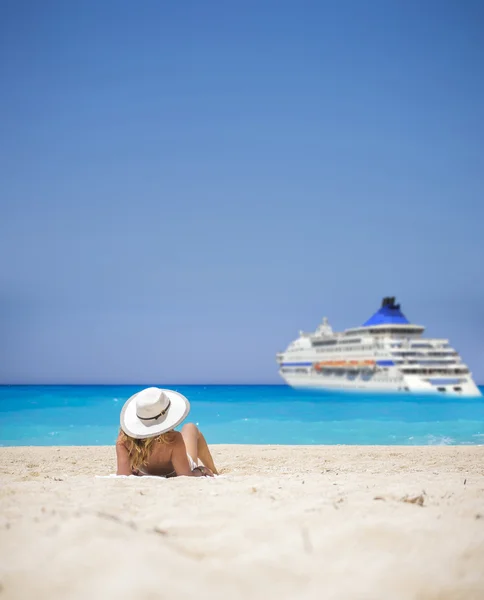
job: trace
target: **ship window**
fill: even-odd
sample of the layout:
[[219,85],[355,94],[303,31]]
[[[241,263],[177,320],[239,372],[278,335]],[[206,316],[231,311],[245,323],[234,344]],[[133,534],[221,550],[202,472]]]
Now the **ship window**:
[[318,340],[314,340],[313,342],[313,346],[327,346],[334,345],[338,342],[335,340],[328,340],[322,341]]
[[454,390],[460,392],[462,391],[462,388],[460,387],[454,387]]
[[446,392],[446,388],[444,387],[438,387],[437,390],[441,392]]

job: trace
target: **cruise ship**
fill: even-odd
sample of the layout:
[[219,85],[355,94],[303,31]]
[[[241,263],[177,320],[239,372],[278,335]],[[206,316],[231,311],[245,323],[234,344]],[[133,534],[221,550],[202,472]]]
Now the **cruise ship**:
[[325,317],[314,333],[300,332],[299,338],[289,344],[286,351],[276,354],[280,374],[287,384],[295,388],[319,388],[349,390],[391,391],[413,393],[427,392],[468,396],[482,396],[469,370],[447,339],[431,339],[423,337],[425,327],[410,323],[402,312],[394,297],[385,297],[378,311],[360,327],[352,328],[339,333],[333,331]]

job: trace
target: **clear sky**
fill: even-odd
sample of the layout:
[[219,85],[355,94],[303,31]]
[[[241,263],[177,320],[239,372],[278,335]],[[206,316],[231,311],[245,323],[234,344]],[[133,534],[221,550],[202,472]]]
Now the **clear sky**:
[[325,314],[336,329],[362,324],[379,306],[383,295],[396,295],[410,321],[426,325],[430,335],[449,337],[480,381],[484,383],[484,4],[478,0],[268,1],[46,1],[2,0],[0,8],[0,382],[146,383],[279,382],[274,355],[303,330],[313,330]]

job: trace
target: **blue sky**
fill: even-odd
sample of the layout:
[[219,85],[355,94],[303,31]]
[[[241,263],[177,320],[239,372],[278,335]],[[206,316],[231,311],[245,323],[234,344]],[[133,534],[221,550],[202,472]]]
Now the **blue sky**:
[[477,1],[218,2],[36,1],[3,1],[0,6],[0,382],[177,382],[278,382],[274,355],[302,330],[314,329],[324,314],[337,329],[361,324],[378,308],[383,295],[397,295],[409,320],[428,326],[428,334],[450,338],[480,381],[484,383],[484,206],[484,5]]

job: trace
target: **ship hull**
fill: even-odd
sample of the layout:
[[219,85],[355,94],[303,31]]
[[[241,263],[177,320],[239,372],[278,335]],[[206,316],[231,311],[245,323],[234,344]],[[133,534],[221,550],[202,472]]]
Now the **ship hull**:
[[453,378],[441,378],[435,383],[419,377],[404,376],[399,373],[395,373],[388,376],[381,374],[374,374],[370,375],[357,373],[358,374],[325,376],[318,373],[295,374],[279,373],[286,384],[295,389],[314,389],[348,391],[361,391],[415,393],[445,394],[458,396],[475,397],[480,397],[481,393],[471,378],[461,378],[457,381]]

